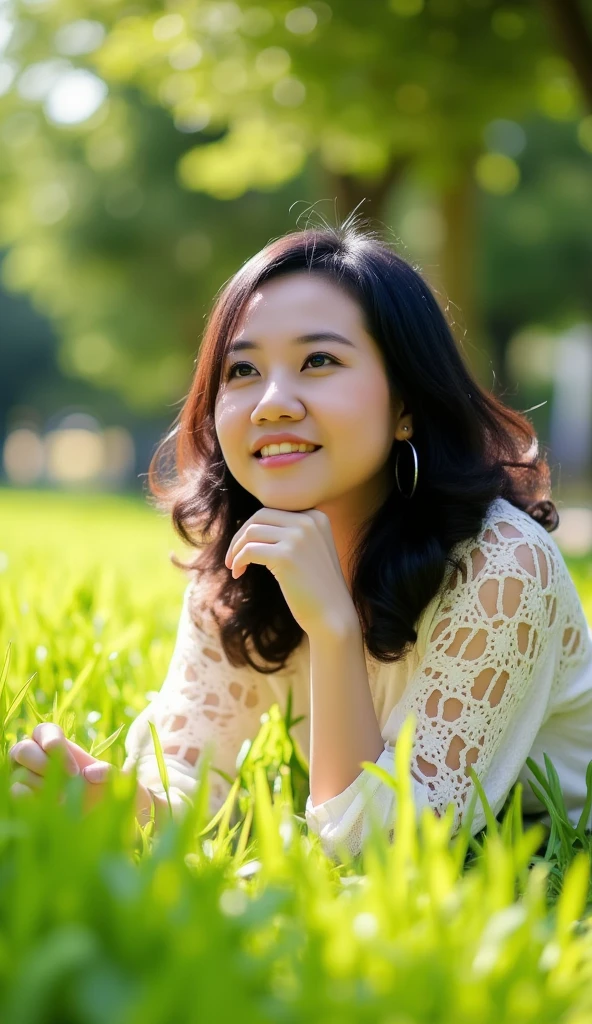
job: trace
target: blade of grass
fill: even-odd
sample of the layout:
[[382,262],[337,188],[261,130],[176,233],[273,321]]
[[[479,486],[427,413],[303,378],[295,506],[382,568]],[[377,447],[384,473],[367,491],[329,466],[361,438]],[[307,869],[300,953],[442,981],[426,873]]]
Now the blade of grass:
[[166,766],[159,738],[154,723],[150,721],[148,721],[152,737],[153,744],[157,761],[158,768],[161,780],[166,793],[167,801],[171,819],[173,816],[173,812],[170,798],[168,772]]
[[[461,825],[456,834],[452,839],[451,853],[454,859],[457,875],[466,859],[467,853],[473,839],[472,832],[472,825],[475,811],[478,799],[478,792],[474,791],[471,797],[468,810],[461,820]],[[473,841],[473,850],[477,844]],[[478,846],[480,853],[482,849]]]
[[[526,763],[532,773],[548,795],[552,798],[552,792],[547,779],[545,775],[537,763],[531,758],[527,756]],[[526,780],[530,783],[531,780]]]
[[212,754],[212,750],[210,745],[206,744],[201,757],[199,764],[197,776],[197,784],[194,799],[193,830],[198,837],[201,834],[207,819],[209,811],[210,793],[209,772]]
[[[226,800],[225,800],[210,821],[198,832],[196,834],[199,839],[212,830],[224,815],[226,806]],[[220,770],[219,773],[228,779],[228,776]],[[232,785],[236,780],[234,779],[230,779]]]
[[556,855],[555,849],[558,839],[561,844],[561,834],[560,823],[552,799],[548,794],[544,794],[538,787],[533,784],[531,780],[528,780],[530,786],[534,793],[545,807],[551,819],[551,830],[544,859],[549,861]]
[[231,850],[232,840],[242,824],[239,820],[227,833],[222,841],[217,840],[215,852],[211,862],[221,864],[228,858],[229,851]]
[[223,841],[228,831],[230,820],[234,806],[236,796],[241,785],[240,775],[236,777],[223,805],[224,813],[222,817],[218,834],[218,840]]
[[395,776],[373,762],[367,761],[360,762],[360,767],[366,770],[371,774],[375,776],[387,786],[397,792],[397,785]]
[[89,752],[93,757],[98,757],[114,743],[117,739],[122,731],[125,727],[125,722],[117,729],[111,735],[101,742],[95,747],[93,742]]
[[7,725],[22,702],[32,681],[37,673],[35,671],[15,696],[9,707],[3,722],[3,729],[5,730]]
[[287,699],[286,704],[286,712],[285,716],[286,724],[288,728],[290,727],[292,711],[293,699],[292,685],[290,685],[288,689]]
[[283,847],[282,842],[273,808],[266,772],[262,765],[258,764],[254,767],[255,806],[255,817],[257,837],[259,846],[261,865],[272,875],[281,870],[283,858]]
[[98,656],[86,664],[77,676],[70,690],[66,692],[56,717],[55,708],[54,709],[54,721],[61,725],[61,718],[64,713],[78,697],[93,670],[96,666],[98,662]]
[[509,805],[507,807],[501,826],[501,835],[505,845],[511,847],[518,842],[523,832],[522,825],[521,803],[522,793],[522,783],[517,783],[514,788]]
[[576,828],[577,835],[583,840],[585,839],[585,826],[588,821],[592,807],[592,759],[588,764],[585,778],[587,793],[585,803]]
[[572,933],[573,923],[580,918],[584,910],[588,896],[590,873],[590,857],[587,852],[579,851],[566,871],[563,882],[562,890],[556,905],[556,922],[558,939],[561,944],[566,943]]
[[246,850],[254,814],[254,806],[252,798],[247,810],[233,859],[233,863],[235,867],[240,866]]
[[213,829],[216,825],[221,819],[224,813],[225,805],[224,802],[213,817],[203,829],[196,834],[200,838],[204,836]]
[[8,644],[1,675],[0,673],[0,720],[4,722],[5,710],[5,702],[6,698],[5,689],[6,679],[7,681],[11,657],[12,642],[10,641]]
[[551,760],[546,753],[543,754],[550,782],[550,786],[555,806],[560,816],[566,825],[570,826],[567,810],[558,774]]
[[220,769],[212,765],[212,771],[214,771],[222,777],[226,781],[231,785],[234,784],[235,776],[232,776]]
[[551,759],[544,753],[544,758],[549,780],[550,803],[549,811],[556,823],[556,830],[564,860],[568,862],[573,858],[572,838],[575,832],[574,827],[569,820],[559,778]]
[[482,785],[472,765],[469,765],[469,774],[474,784],[482,804],[486,820],[488,834],[499,836],[499,826],[491,808]]
[[42,723],[45,722],[45,718],[38,711],[30,697],[31,696],[27,696],[25,701],[31,713],[38,723]]

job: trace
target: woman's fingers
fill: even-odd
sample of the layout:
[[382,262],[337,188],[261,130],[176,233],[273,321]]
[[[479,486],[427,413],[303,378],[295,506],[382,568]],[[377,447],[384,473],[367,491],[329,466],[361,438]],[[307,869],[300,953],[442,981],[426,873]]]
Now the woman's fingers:
[[[15,781],[11,786],[9,791],[15,798],[19,799],[34,796],[35,790],[21,782]],[[61,806],[65,803],[66,797],[65,792],[58,795],[57,802]]]
[[15,780],[14,785],[24,785],[30,789],[42,789],[44,782],[44,777],[26,767],[19,765],[14,773]]
[[[34,729],[31,737],[26,737],[15,744],[9,751],[9,755],[17,770],[11,791],[16,795],[25,795],[41,787],[48,767],[50,752],[59,746],[63,753],[66,769],[72,775],[79,775],[92,766],[91,776],[85,781],[89,783],[96,783],[105,781],[105,772],[113,771],[113,766],[94,757],[77,744],[67,740],[62,729],[54,723],[39,723]],[[91,799],[97,800],[98,794]]]
[[26,737],[15,744],[9,751],[9,755],[16,764],[20,764],[41,776],[46,773],[49,760],[48,753],[57,747],[62,749],[66,767],[70,774],[75,775],[79,774],[80,770],[73,754],[69,749],[67,741],[61,728],[53,723],[40,723],[33,731],[32,738]]
[[18,782],[14,782],[10,788],[12,795],[19,798],[28,796],[32,795],[33,791],[27,786]]
[[111,763],[97,759],[94,763],[84,768],[82,773],[85,780],[94,784],[106,781],[108,777],[115,769]]
[[54,723],[40,723],[33,731],[32,737],[44,750],[48,749],[47,744],[54,745],[63,745],[67,753],[68,764],[76,765],[81,772],[86,766],[96,763],[97,759],[72,740],[66,739],[62,729]]
[[89,753],[80,746],[71,740],[66,740],[67,745],[70,752],[81,771],[87,766],[95,764],[98,759]]
[[80,769],[73,752],[70,748],[62,729],[54,723],[40,723],[34,729],[32,735],[33,740],[38,744],[42,751],[48,752],[58,747],[62,748],[67,770],[73,775],[80,774]]
[[31,770],[40,776],[44,774],[47,768],[48,762],[48,757],[35,741],[29,738],[26,738],[17,742],[9,751],[9,756],[15,765],[19,765]]

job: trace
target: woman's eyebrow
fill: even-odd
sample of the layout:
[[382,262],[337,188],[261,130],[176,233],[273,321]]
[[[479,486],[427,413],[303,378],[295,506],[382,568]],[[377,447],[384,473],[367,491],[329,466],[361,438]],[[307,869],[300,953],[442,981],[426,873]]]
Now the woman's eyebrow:
[[[300,345],[326,340],[338,342],[352,347],[356,347],[353,342],[338,333],[330,331],[320,331],[299,336],[293,339],[293,344]],[[238,351],[253,350],[257,350],[263,347],[254,341],[244,339],[233,343],[227,350],[226,357]]]

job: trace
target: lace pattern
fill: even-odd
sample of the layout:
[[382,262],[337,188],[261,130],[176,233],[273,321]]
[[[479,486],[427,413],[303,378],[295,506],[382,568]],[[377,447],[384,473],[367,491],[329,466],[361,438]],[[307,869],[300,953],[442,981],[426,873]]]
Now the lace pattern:
[[231,785],[212,769],[219,768],[232,777],[236,776],[236,759],[245,738],[254,738],[260,726],[260,716],[274,700],[265,677],[249,668],[237,670],[231,666],[216,635],[216,626],[209,610],[203,588],[194,577],[185,589],[175,645],[167,675],[159,693],[131,724],[125,745],[127,755],[123,769],[128,769],[134,761],[138,761],[138,777],[152,791],[164,796],[148,723],[149,719],[156,725],[172,789],[171,800],[175,816],[184,814],[185,804],[181,794],[192,796],[196,788],[197,764],[206,744],[213,748],[213,758],[209,776],[211,814],[215,813],[228,794]]
[[[417,814],[428,805],[439,817],[450,803],[454,804],[453,834],[458,831],[474,787],[468,771],[472,764],[496,815],[523,766],[539,726],[544,721],[551,698],[564,688],[568,676],[592,661],[592,639],[579,598],[557,546],[542,527],[502,498],[493,503],[478,537],[460,543],[453,552],[461,567],[447,572],[429,634],[425,655],[384,727],[385,749],[376,763],[394,775],[394,744],[407,714],[414,712],[416,725],[411,764]],[[369,773],[363,771],[347,790],[314,809],[309,797],[307,808],[308,825],[319,834],[327,852],[334,852],[341,842],[352,855],[358,852],[369,831],[370,812],[393,838],[394,793]],[[471,828],[472,835],[485,826],[485,815],[478,801]],[[592,733],[588,758],[592,759]]]
[[[449,565],[439,595],[425,610],[420,622],[427,638],[421,660],[382,665],[381,716],[385,748],[376,763],[393,775],[396,738],[409,711],[417,718],[411,765],[417,813],[427,806],[440,816],[451,802],[454,808],[454,833],[460,827],[474,788],[468,769],[473,766],[496,815],[518,776],[524,781],[523,810],[544,811],[526,784],[525,760],[530,753],[544,769],[542,751],[535,746],[540,737],[561,774],[563,748],[569,743],[571,775],[566,755],[566,784],[574,814],[583,805],[585,766],[592,757],[592,637],[578,595],[556,543],[539,523],[500,497],[492,503],[478,537],[460,543],[451,552],[461,569]],[[234,669],[225,657],[204,589],[195,575],[186,587],[173,657],[161,691],[130,726],[126,740],[126,766],[137,760],[139,778],[153,791],[163,794],[147,720],[151,719],[158,729],[171,782],[174,813],[180,816],[196,788],[196,768],[206,743],[214,744],[213,764],[234,778],[238,753],[245,739],[253,739],[259,730],[261,715],[276,699],[289,678],[294,683],[302,706],[309,712],[309,665],[305,658],[297,662],[293,680],[287,669],[266,677],[248,666]],[[305,815],[310,830],[318,834],[327,853],[334,855],[340,848],[356,855],[369,831],[371,815],[393,837],[395,816],[393,791],[364,769],[346,790],[314,808],[309,796]],[[210,769],[211,813],[222,804],[230,785]],[[479,801],[471,827],[473,835],[483,827],[486,820]],[[557,745],[554,714],[561,716],[563,744]],[[374,698],[375,678],[368,677]]]

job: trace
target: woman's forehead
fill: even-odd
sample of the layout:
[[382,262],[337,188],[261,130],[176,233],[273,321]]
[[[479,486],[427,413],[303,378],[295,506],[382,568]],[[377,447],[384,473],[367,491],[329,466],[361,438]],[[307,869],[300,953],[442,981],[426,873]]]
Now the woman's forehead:
[[267,329],[297,334],[303,334],[310,330],[331,329],[336,330],[348,328],[363,331],[363,316],[360,306],[338,285],[319,273],[298,272],[272,279],[261,284],[247,302],[240,324],[240,333],[257,329],[264,333]]

